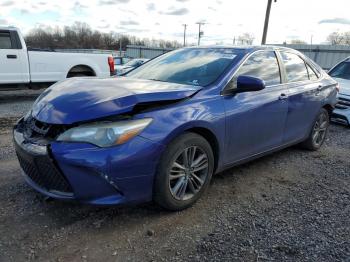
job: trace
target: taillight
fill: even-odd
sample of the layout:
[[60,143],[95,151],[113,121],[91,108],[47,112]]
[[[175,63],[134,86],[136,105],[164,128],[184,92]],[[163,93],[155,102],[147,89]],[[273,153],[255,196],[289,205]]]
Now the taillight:
[[339,94],[340,88],[339,83],[336,84],[336,89]]
[[110,70],[111,75],[113,75],[115,70],[114,67],[114,60],[112,56],[109,56],[108,59],[108,63]]

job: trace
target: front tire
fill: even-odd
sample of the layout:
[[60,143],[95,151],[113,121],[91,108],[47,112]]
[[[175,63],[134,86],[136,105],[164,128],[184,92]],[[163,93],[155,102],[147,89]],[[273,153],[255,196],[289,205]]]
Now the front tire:
[[182,210],[191,206],[197,201],[209,185],[214,168],[214,158],[211,146],[203,137],[194,133],[185,133],[170,143],[161,158],[157,173],[155,178],[154,189],[154,201],[159,205],[166,209],[174,211]]
[[328,129],[330,122],[329,114],[327,110],[323,108],[322,108],[319,114],[314,123],[311,131],[308,137],[301,145],[305,148],[312,151],[316,151],[317,150],[321,147],[325,140]]

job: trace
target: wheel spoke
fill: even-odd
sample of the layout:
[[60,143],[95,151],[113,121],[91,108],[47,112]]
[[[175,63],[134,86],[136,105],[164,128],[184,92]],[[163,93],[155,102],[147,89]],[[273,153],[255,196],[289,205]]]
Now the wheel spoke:
[[189,148],[186,148],[182,153],[183,161],[183,163],[186,169],[187,168],[189,167]]
[[192,193],[196,193],[197,191],[197,189],[196,189],[192,178],[191,177],[188,181],[189,189],[190,189]]
[[315,130],[313,136],[313,141],[315,141],[316,142],[318,138],[319,134],[319,131],[317,130]]
[[199,184],[200,187],[203,183],[203,180],[196,175],[195,173],[191,173],[191,177],[192,177],[194,182],[196,183],[194,184]]
[[176,174],[171,174],[169,175],[169,179],[172,180],[180,178],[185,176],[185,173],[180,173]]
[[321,126],[320,124],[320,129],[326,129],[328,124],[328,121],[323,121],[325,122],[322,122]]
[[206,159],[206,155],[205,154],[201,154],[196,158],[198,159],[195,159],[192,163],[191,167],[195,168],[196,167],[200,164],[203,159],[207,160]]
[[177,162],[174,162],[173,165],[173,167],[176,167],[182,170],[185,170],[186,169],[185,166],[182,165]]
[[208,161],[206,160],[204,161],[202,161],[198,166],[193,169],[193,172],[197,172],[204,169],[208,167]]
[[181,190],[179,190],[178,198],[179,197],[181,199],[183,199],[185,195],[188,183],[188,179],[184,179],[182,183]]
[[190,154],[189,163],[189,167],[191,167],[193,163],[196,153],[197,148],[198,147],[194,146],[190,148]]
[[180,190],[184,180],[185,180],[184,176],[183,178],[181,178],[176,182],[175,186],[171,189],[174,195],[178,196],[178,194]]

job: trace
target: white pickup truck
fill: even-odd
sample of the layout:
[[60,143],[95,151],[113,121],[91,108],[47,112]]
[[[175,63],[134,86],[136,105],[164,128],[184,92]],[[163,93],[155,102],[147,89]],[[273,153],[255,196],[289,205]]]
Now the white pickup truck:
[[69,77],[80,76],[89,76],[108,77],[114,73],[114,62],[113,57],[109,54],[62,52],[38,50],[27,50],[26,44],[19,30],[14,27],[0,27],[0,85],[48,83],[55,82]]

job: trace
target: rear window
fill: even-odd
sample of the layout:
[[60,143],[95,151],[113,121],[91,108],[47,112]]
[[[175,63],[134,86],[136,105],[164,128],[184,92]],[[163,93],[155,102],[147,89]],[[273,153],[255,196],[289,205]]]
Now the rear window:
[[312,80],[317,80],[318,78],[317,74],[316,74],[314,69],[308,64],[306,64],[309,75],[309,79]]
[[8,32],[0,32],[0,49],[11,49],[12,47],[10,33]]
[[350,80],[350,62],[342,62],[339,64],[330,71],[329,70],[329,75],[336,78],[340,78],[348,80]]
[[295,82],[309,80],[309,77],[307,69],[304,60],[302,59],[297,55],[292,53],[286,52],[281,52],[281,55],[285,66],[287,77],[288,82]]

